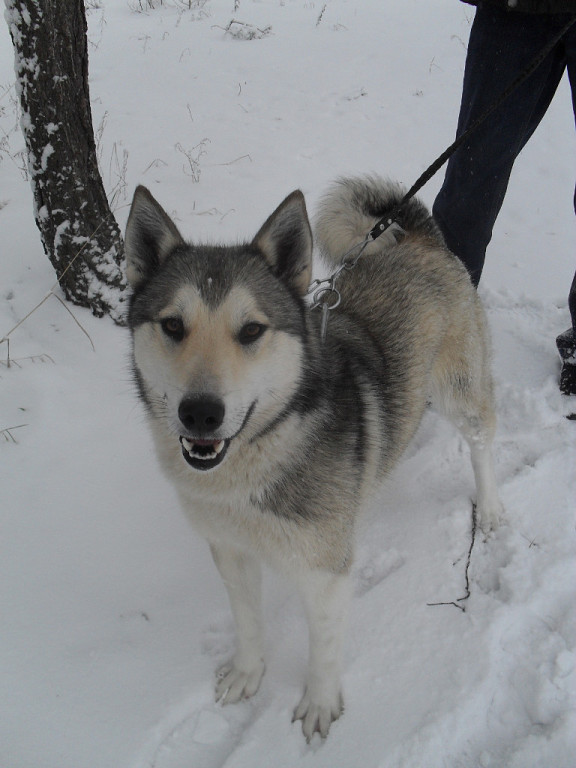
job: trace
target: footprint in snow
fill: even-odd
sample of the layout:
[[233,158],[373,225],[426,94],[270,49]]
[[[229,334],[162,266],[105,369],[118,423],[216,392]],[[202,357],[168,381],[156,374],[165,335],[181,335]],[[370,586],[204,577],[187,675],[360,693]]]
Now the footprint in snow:
[[372,557],[365,563],[359,566],[355,574],[355,579],[356,585],[355,592],[357,596],[361,596],[365,594],[375,587],[404,565],[405,561],[404,557],[395,549],[391,549]]
[[483,593],[489,593],[506,603],[510,596],[502,581],[503,572],[512,562],[514,553],[509,541],[509,533],[507,528],[503,526],[485,541],[479,540],[471,559],[470,577]]
[[231,754],[237,746],[240,738],[253,716],[252,707],[248,703],[223,712],[216,704],[201,705],[195,697],[174,710],[157,727],[148,747],[140,757],[138,764],[153,768],[217,768],[224,765]]

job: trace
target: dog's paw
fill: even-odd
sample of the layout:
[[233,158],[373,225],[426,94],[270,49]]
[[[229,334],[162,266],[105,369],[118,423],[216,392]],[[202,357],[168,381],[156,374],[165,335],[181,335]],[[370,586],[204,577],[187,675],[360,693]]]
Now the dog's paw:
[[265,669],[265,664],[261,659],[249,666],[240,665],[233,661],[220,668],[217,673],[216,694],[216,701],[224,705],[237,703],[243,699],[251,698],[258,691]]
[[315,733],[319,733],[322,738],[326,738],[332,723],[339,718],[343,711],[343,699],[340,692],[330,700],[314,701],[306,689],[302,700],[294,711],[293,722],[301,719],[303,733],[309,744]]
[[492,532],[497,530],[504,517],[504,508],[498,497],[489,503],[485,502],[482,504],[476,504],[476,515],[477,525],[484,534],[488,535]]

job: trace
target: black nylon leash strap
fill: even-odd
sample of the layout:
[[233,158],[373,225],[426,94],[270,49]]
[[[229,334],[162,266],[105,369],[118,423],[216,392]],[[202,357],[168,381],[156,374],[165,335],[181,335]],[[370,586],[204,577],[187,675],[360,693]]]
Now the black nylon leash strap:
[[404,205],[419,192],[422,187],[427,183],[454,153],[480,126],[494,111],[500,107],[513,92],[529,78],[556,46],[576,21],[576,16],[572,16],[570,20],[538,54],[530,63],[525,70],[521,72],[486,111],[476,119],[468,129],[462,134],[428,167],[404,196],[398,205],[377,222],[368,235],[374,240],[382,234],[395,222],[401,224],[401,212]]

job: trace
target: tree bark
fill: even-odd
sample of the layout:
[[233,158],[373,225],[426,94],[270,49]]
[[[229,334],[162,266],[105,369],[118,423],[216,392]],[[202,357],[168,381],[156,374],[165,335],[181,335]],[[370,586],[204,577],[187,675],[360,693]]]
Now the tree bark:
[[68,299],[78,305],[89,307],[97,317],[109,313],[118,324],[123,321],[126,284],[122,269],[123,245],[121,235],[108,203],[98,168],[89,96],[88,77],[87,27],[83,0],[5,0],[7,11],[6,16],[14,46],[17,86],[22,110],[21,125],[26,142],[29,174],[34,198],[34,214],[45,252],[54,266],[61,288]]

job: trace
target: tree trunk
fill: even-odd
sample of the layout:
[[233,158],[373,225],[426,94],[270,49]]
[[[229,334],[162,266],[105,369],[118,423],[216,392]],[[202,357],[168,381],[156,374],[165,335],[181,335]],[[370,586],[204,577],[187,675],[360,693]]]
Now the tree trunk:
[[6,16],[14,46],[17,85],[22,111],[21,124],[27,147],[29,172],[35,204],[34,213],[45,251],[52,263],[65,296],[74,303],[89,308],[98,316],[110,314],[116,322],[122,323],[126,286],[121,266],[123,247],[121,235],[109,206],[98,169],[89,97],[88,76],[87,27],[83,0],[6,0]]

